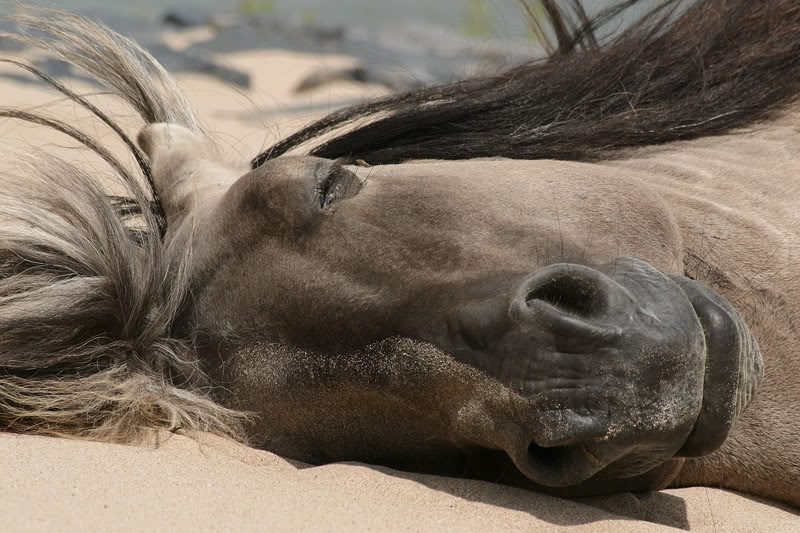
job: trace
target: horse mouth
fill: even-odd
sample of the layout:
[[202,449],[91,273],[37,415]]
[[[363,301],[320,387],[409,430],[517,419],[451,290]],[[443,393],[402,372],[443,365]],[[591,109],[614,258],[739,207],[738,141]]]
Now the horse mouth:
[[[520,282],[502,313],[494,302],[483,318],[473,305],[456,312],[457,332],[447,349],[455,357],[494,377],[521,397],[524,408],[513,414],[521,430],[503,446],[520,471],[537,484],[554,487],[575,486],[595,476],[621,478],[638,476],[675,457],[692,457],[711,453],[723,444],[732,426],[752,398],[764,368],[758,347],[742,318],[720,295],[698,282],[683,277],[664,274],[642,260],[623,258],[597,268],[561,263],[540,270]],[[494,331],[474,331],[477,326]],[[479,338],[482,342],[464,341]]]
[[702,408],[691,434],[679,452],[681,457],[696,457],[709,454],[722,446],[736,418],[741,415],[754,396],[764,372],[763,359],[757,343],[743,319],[725,299],[704,285],[685,277],[674,278],[687,295],[702,325],[706,342],[706,358]]

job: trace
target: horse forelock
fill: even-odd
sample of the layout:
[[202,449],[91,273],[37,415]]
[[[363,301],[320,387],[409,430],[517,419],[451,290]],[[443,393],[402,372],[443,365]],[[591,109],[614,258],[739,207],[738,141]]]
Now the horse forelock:
[[[35,68],[10,61],[32,73],[97,117],[123,141],[139,168],[128,168],[96,138],[65,122],[37,112],[2,108],[0,116],[39,124],[69,136],[106,162],[112,172],[102,176],[38,149],[28,148],[3,154],[13,170],[0,175],[0,419],[0,429],[23,432],[123,442],[142,440],[157,430],[209,431],[240,438],[239,425],[245,416],[216,404],[208,395],[210,385],[187,339],[175,338],[171,327],[186,301],[186,253],[169,254],[160,238],[165,232],[163,213],[147,159],[113,118],[70,89]],[[60,10],[36,9],[15,18],[21,30],[20,40],[48,51],[83,70],[135,109],[146,122],[174,122],[199,132],[195,115],[167,72],[140,46],[98,24]],[[108,196],[111,189],[123,196]]]
[[[213,403],[202,391],[208,384],[188,344],[171,336],[171,326],[184,301],[187,284],[181,261],[166,258],[153,217],[144,211],[138,222],[149,236],[136,243],[123,219],[115,212],[96,176],[60,159],[30,149],[14,158],[14,171],[0,177],[0,345],[0,427],[7,430],[117,441],[141,440],[152,428],[202,430],[234,435],[237,414]],[[141,197],[141,191],[132,191],[133,197]]]

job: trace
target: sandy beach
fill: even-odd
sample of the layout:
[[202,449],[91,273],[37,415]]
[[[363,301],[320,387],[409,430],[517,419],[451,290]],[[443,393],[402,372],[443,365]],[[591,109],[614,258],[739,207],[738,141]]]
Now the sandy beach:
[[345,531],[360,530],[403,531],[435,530],[450,531],[494,531],[507,530],[548,531],[647,532],[685,530],[701,532],[785,532],[798,530],[800,518],[789,510],[726,491],[703,488],[669,490],[647,495],[623,494],[574,502],[484,482],[403,473],[380,467],[357,464],[337,464],[315,467],[292,463],[270,453],[249,448],[209,435],[196,440],[181,436],[171,436],[155,448],[148,448],[15,435],[0,434],[0,467],[4,485],[0,501],[4,531]]
[[[708,532],[800,531],[800,516],[791,509],[727,491],[710,488],[689,488],[644,495],[623,494],[574,502],[484,482],[411,474],[363,464],[339,464],[311,467],[212,436],[167,436],[158,447],[135,447],[0,433],[0,509],[3,531],[231,531],[366,530],[396,531],[417,530],[476,531],[498,530],[639,532],[681,530]],[[250,50],[225,55],[219,61],[251,74],[251,88],[236,88],[202,74],[182,73],[178,77],[210,133],[247,160],[263,147],[309,121],[343,105],[385,93],[386,89],[376,85],[337,83],[300,95],[292,91],[309,73],[353,64],[353,58],[275,50]],[[5,105],[27,108],[49,103],[53,115],[70,118],[92,130],[92,121],[43,85],[1,77],[0,91]],[[74,155],[67,141],[50,131],[0,120],[2,139],[17,139]],[[173,34],[166,39],[176,46],[199,35]],[[72,86],[82,92],[96,92],[98,87],[76,80]],[[106,97],[99,96],[100,103],[116,105]]]

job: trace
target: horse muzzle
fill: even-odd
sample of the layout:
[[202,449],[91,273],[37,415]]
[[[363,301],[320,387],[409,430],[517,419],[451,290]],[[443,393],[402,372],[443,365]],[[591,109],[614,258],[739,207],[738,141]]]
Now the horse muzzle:
[[592,478],[629,478],[645,473],[674,457],[692,457],[710,453],[721,446],[735,421],[751,399],[763,372],[761,354],[745,323],[729,303],[707,287],[686,277],[667,275],[639,259],[625,258],[594,268],[572,264],[555,264],[540,270],[520,282],[501,312],[497,302],[461,307],[451,319],[454,335],[450,351],[458,358],[493,376],[513,391],[518,399],[511,415],[514,429],[500,441],[520,471],[537,484],[552,487],[574,486]]

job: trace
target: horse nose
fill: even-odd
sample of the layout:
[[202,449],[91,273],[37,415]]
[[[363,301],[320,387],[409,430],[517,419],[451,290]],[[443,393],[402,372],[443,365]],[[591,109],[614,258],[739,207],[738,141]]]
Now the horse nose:
[[[595,354],[618,344],[624,332],[618,320],[611,321],[609,316],[621,311],[629,297],[625,288],[603,273],[590,267],[573,264],[557,264],[537,271],[519,284],[510,304],[509,314],[519,329],[541,350],[568,358],[583,359],[585,367]],[[584,376],[578,381],[566,379],[544,386],[536,382],[526,392],[533,397],[538,419],[531,430],[534,438],[508,451],[520,470],[538,484],[555,487],[569,486],[585,481],[619,458],[624,451],[614,446],[596,444],[607,440],[610,422],[604,410],[592,408],[601,401],[592,397],[597,386]]]
[[507,411],[515,429],[513,437],[505,435],[498,441],[524,475],[540,485],[561,487],[579,484],[597,475],[624,478],[641,475],[679,454],[686,456],[703,454],[720,445],[730,427],[748,401],[761,368],[757,348],[740,316],[716,294],[679,277],[667,275],[641,259],[624,257],[596,267],[573,264],[552,264],[520,280],[505,297],[505,314],[493,299],[482,314],[471,308],[464,316],[483,316],[485,320],[460,320],[459,325],[476,329],[480,342],[456,344],[455,356],[488,373],[515,394],[514,407]]

